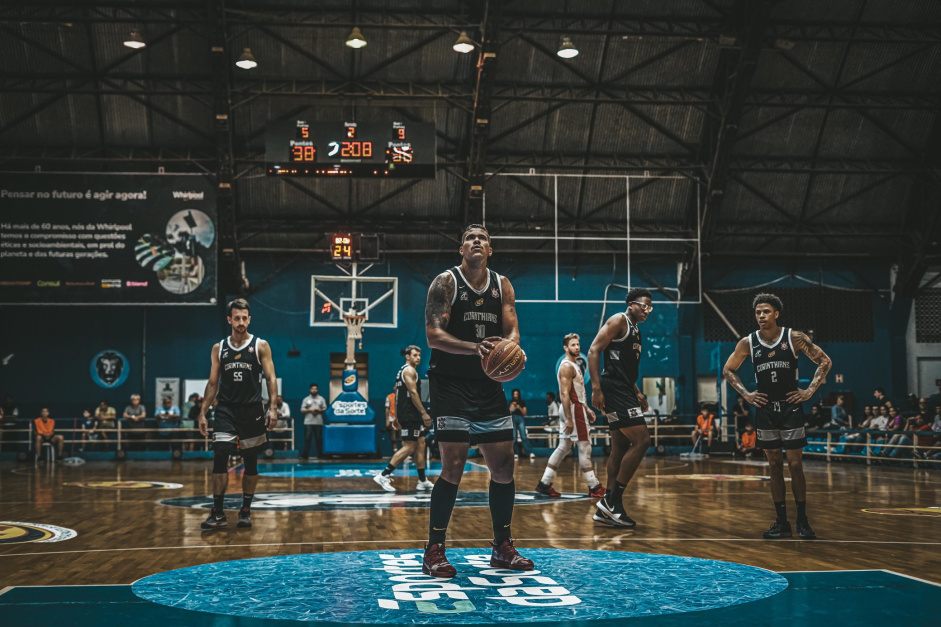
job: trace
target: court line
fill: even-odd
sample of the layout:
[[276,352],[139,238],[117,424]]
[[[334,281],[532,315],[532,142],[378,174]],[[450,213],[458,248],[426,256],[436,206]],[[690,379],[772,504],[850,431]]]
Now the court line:
[[905,574],[890,570],[880,569],[884,572],[917,581],[935,586],[941,587],[941,583],[938,583]]
[[[0,558],[25,556],[134,551],[228,549],[235,548],[258,547],[365,544],[414,544],[420,547],[427,543],[426,537],[421,539],[383,540],[318,541],[281,543],[255,543],[189,546],[130,547],[23,553],[12,553],[0,554]],[[533,542],[605,542],[614,541],[653,542],[770,542],[762,538],[647,538],[634,536],[589,537],[570,538],[515,538],[516,541]],[[941,542],[890,541],[866,540],[835,540],[817,539],[809,542],[816,544],[865,544],[931,546],[941,546]],[[478,538],[476,539],[449,539],[451,543],[479,542],[490,544],[492,538]]]
[[2,589],[0,589],[0,596],[14,589],[17,586],[9,586]]

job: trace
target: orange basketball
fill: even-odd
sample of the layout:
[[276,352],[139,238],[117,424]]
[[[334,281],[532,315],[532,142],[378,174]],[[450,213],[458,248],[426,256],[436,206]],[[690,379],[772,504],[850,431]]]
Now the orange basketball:
[[482,357],[482,367],[485,374],[494,381],[507,382],[518,376],[525,366],[524,352],[514,341],[502,338],[486,356]]

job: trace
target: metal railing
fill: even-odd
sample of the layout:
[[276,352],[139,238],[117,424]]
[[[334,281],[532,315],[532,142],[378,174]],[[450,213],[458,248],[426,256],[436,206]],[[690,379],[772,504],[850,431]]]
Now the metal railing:
[[[828,463],[836,459],[865,459],[867,465],[871,465],[876,461],[889,461],[912,462],[917,469],[920,465],[931,467],[941,464],[941,447],[937,441],[941,434],[933,431],[913,431],[893,430],[895,431],[850,429],[838,431],[824,431],[820,430],[808,431],[808,443],[804,450],[804,456],[823,457]],[[918,438],[935,438],[934,442],[927,446],[918,444]],[[901,443],[895,440],[895,436],[905,436],[911,443]],[[897,451],[903,453],[897,456],[890,454]],[[859,436],[850,440],[850,436]]]

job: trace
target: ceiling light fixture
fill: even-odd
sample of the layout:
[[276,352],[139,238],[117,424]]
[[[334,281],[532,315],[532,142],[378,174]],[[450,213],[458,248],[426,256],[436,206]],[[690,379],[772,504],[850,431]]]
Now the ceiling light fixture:
[[452,46],[453,50],[459,53],[466,54],[470,53],[475,49],[474,42],[470,39],[465,31],[461,31],[460,35]]
[[125,46],[134,49],[140,49],[146,47],[146,43],[141,36],[138,29],[132,29],[129,35],[122,44]]
[[258,64],[249,47],[245,47],[240,58],[235,62],[236,66],[242,69],[249,70],[255,68]]
[[569,36],[563,36],[558,50],[557,55],[562,58],[567,59],[573,58],[579,54],[579,51]]
[[367,41],[358,27],[354,27],[345,42],[345,45],[351,48],[358,49],[367,46]]

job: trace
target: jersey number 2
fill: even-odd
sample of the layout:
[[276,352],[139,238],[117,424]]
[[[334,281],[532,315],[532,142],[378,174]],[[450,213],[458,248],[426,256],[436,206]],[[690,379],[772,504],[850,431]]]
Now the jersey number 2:
[[772,382],[777,382],[777,373],[776,371],[772,371],[771,374],[771,378]]

